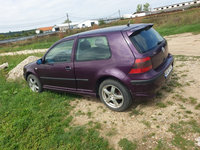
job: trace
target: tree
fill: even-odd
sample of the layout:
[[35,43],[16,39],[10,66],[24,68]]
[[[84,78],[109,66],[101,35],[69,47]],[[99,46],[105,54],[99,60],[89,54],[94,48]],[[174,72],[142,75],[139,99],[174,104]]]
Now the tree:
[[99,22],[99,24],[100,26],[106,24],[104,20],[100,19]]
[[149,9],[150,5],[149,3],[145,3],[143,6],[143,11],[147,12],[148,10],[149,12],[150,7]]
[[67,20],[66,19],[64,23],[71,23],[72,21],[68,19]]
[[137,11],[138,13],[142,11],[142,4],[138,4],[137,7]]

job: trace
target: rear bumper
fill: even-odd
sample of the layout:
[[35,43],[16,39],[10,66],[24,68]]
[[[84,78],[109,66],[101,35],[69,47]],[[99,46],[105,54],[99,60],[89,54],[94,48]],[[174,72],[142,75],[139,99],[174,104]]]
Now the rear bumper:
[[170,73],[167,77],[167,78],[165,77],[164,73],[169,66],[172,65],[173,67],[174,58],[173,60],[172,54],[169,59],[167,61],[165,65],[156,75],[151,78],[143,80],[139,79],[140,80],[130,80],[131,86],[131,92],[133,96],[154,96],[157,91],[169,80],[171,75],[172,71]]

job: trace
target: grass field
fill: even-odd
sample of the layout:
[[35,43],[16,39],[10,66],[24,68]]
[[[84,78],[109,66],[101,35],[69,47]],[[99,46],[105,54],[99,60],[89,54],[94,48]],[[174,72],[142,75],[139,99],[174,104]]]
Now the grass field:
[[[70,123],[73,118],[70,114],[70,112],[73,108],[68,104],[75,99],[80,97],[72,95],[47,91],[40,94],[35,93],[31,92],[27,85],[25,81],[11,82],[6,82],[5,77],[6,73],[17,65],[21,61],[29,55],[23,55],[21,56],[13,56],[1,57],[0,62],[1,64],[5,59],[11,64],[10,67],[5,70],[0,72],[0,140],[0,149],[58,149],[70,149],[68,150],[77,149],[83,150],[88,149],[95,150],[101,150],[110,149],[108,141],[103,138],[99,136],[98,127],[92,124],[85,126],[72,126]],[[38,54],[38,56],[42,54]]]
[[191,9],[183,11],[170,13],[166,13],[157,15],[149,16],[140,18],[128,19],[117,21],[107,24],[100,26],[96,26],[92,28],[78,29],[70,31],[70,33],[66,33],[51,35],[53,36],[40,37],[30,40],[15,43],[11,43],[6,45],[1,45],[0,48],[0,53],[5,52],[17,51],[21,50],[32,49],[36,49],[49,48],[53,43],[62,38],[70,35],[88,30],[112,26],[123,25],[127,24],[130,19],[130,23],[154,23],[154,26],[157,31],[163,36],[164,36],[183,33],[188,32],[196,33],[200,33],[200,18],[199,16],[200,12],[200,8],[193,8],[195,9]]

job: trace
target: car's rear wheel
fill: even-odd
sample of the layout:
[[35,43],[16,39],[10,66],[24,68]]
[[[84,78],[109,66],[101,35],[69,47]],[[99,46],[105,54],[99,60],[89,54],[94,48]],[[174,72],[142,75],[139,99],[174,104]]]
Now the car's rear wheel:
[[30,88],[33,92],[42,92],[42,86],[38,78],[35,76],[31,74],[27,77],[27,81]]
[[99,91],[99,95],[101,100],[106,106],[112,110],[117,111],[123,111],[127,109],[132,103],[132,98],[130,93],[126,87],[119,82],[115,80],[109,79],[104,81],[100,84]]

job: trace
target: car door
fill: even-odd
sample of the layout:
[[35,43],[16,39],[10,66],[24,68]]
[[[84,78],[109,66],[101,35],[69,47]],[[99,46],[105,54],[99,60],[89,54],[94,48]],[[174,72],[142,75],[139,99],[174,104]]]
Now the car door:
[[40,77],[40,79],[44,87],[44,88],[48,88],[52,89],[56,88],[57,89],[61,88],[61,90],[68,89],[75,89],[76,87],[76,83],[74,74],[74,70],[72,56],[72,52],[74,45],[74,40],[72,39],[73,40],[68,40],[60,42],[54,46],[48,51],[44,57],[44,61],[43,64],[40,65],[38,69],[38,73]]
[[99,73],[102,73],[103,69],[104,68],[109,64],[109,60],[111,56],[110,48],[108,42],[107,38],[106,36],[98,35],[100,36],[82,37],[80,36],[78,40],[77,45],[76,51],[74,64],[75,68],[75,72],[77,85],[77,90],[82,91],[89,92],[93,92],[95,88],[96,80]]

